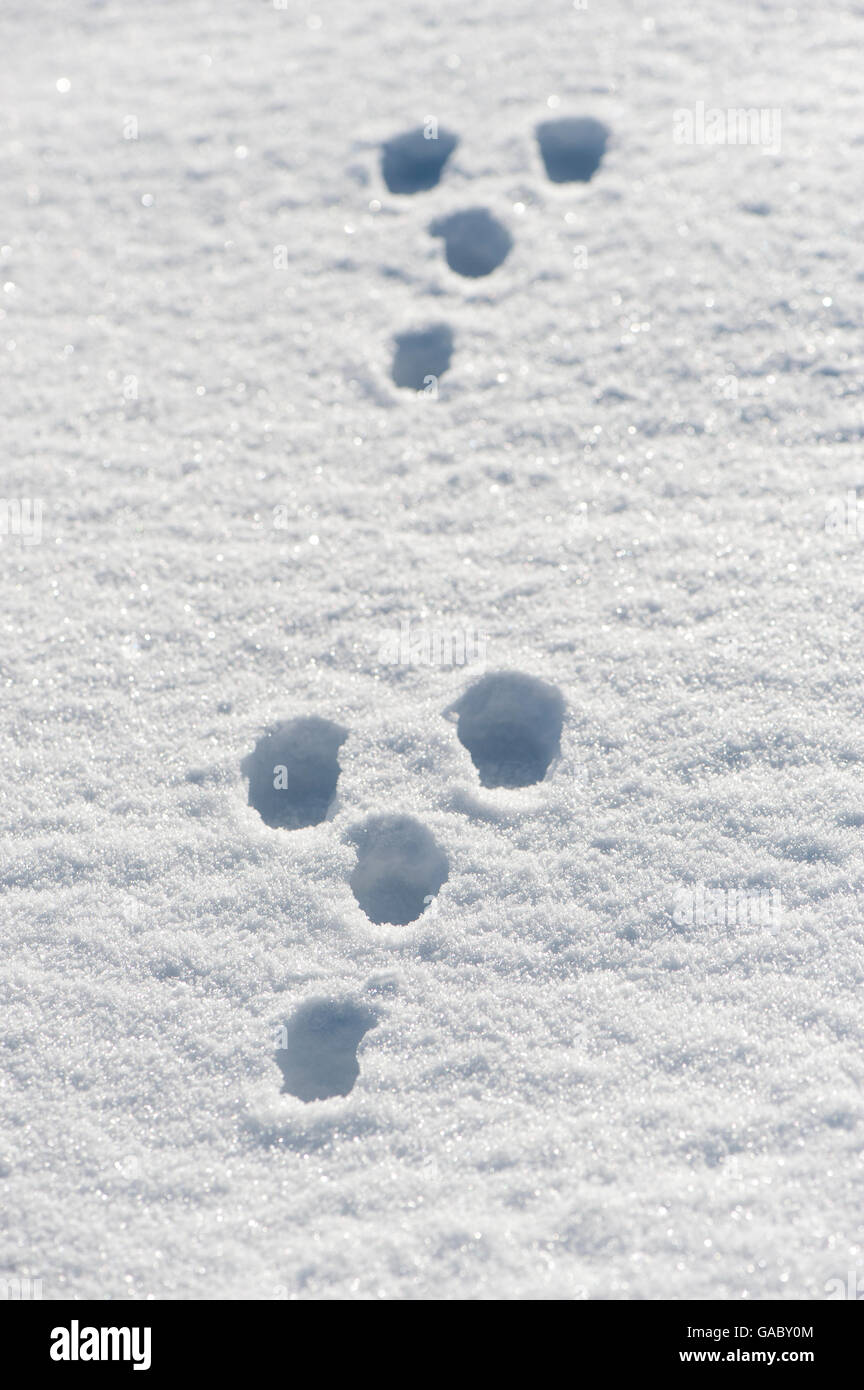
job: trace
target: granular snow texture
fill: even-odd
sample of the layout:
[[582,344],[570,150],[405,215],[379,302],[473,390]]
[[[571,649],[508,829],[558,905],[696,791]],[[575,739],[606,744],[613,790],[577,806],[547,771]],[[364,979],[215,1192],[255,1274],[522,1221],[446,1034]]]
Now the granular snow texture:
[[[328,0],[43,4],[9,0],[0,16],[3,200],[0,347],[4,407],[2,576],[3,946],[0,1276],[42,1278],[48,1298],[493,1299],[824,1298],[827,1281],[864,1269],[862,1250],[863,537],[825,518],[862,484],[862,7],[617,3]],[[336,796],[320,821],[330,752],[308,762],[312,825],[264,824],[240,769],[272,730],[309,718],[338,726]],[[529,701],[477,732],[492,771],[482,779],[451,713],[484,672],[530,676],[564,701],[560,748],[540,781],[508,786],[507,765],[548,761],[550,732]],[[674,112],[698,105],[782,112],[781,148],[677,143]],[[544,166],[537,126],[588,117],[610,133],[592,177],[555,183]],[[460,275],[429,228],[473,209],[513,245],[487,275]],[[779,921],[675,920],[682,884],[782,897]],[[400,146],[401,193],[384,183],[382,147],[432,122],[457,138],[443,167],[417,175]],[[484,633],[484,657],[467,662],[385,660],[406,622],[415,633]],[[393,381],[397,337],[430,332],[439,369]],[[10,499],[42,501],[42,540],[18,525]],[[411,921],[376,925],[362,908],[400,898]]]

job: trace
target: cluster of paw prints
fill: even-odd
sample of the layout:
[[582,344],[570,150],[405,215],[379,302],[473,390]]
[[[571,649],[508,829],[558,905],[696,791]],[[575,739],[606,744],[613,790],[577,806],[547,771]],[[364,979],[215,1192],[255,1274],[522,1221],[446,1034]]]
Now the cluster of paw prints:
[[[488,276],[505,261],[513,246],[513,238],[505,226],[485,208],[471,208],[432,222],[429,227],[431,236],[443,238],[445,259],[453,271],[470,279]],[[382,176],[390,193],[410,196],[437,186],[450,158],[459,143],[457,135],[442,129],[432,135],[425,127],[396,136],[383,145],[381,161]],[[581,117],[542,122],[535,132],[548,178],[554,183],[589,182],[603,160],[609,133],[607,127],[593,118]],[[450,367],[454,346],[452,330],[443,323],[397,336],[391,377],[397,387],[420,391],[437,381]]]
[[[456,722],[456,734],[470,755],[482,785],[487,788],[521,788],[540,782],[559,753],[565,703],[558,689],[529,675],[512,672],[485,675],[443,714]],[[269,827],[290,831],[324,822],[335,794],[340,771],[338,755],[350,732],[343,726],[318,716],[285,721],[266,733],[241,765],[248,782],[248,801]],[[403,926],[418,919],[450,876],[447,856],[426,827],[407,815],[381,815],[372,817],[349,835],[358,857],[349,882],[356,901],[372,923]],[[282,1028],[277,1060],[284,1076],[283,1091],[307,1102],[348,1095],[360,1073],[356,1050],[364,1034],[378,1022],[374,1011],[350,1000],[308,1000]]]

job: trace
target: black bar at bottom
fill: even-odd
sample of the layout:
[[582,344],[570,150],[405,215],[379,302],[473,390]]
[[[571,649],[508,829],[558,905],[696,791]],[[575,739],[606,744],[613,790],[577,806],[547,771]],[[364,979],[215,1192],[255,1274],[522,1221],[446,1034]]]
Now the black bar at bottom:
[[[49,1302],[0,1302],[0,1341],[3,1369],[59,1375],[137,1374],[155,1380],[184,1373],[253,1374],[260,1357],[289,1377],[297,1356],[325,1356],[319,1372],[330,1378],[340,1354],[371,1376],[397,1373],[396,1365],[386,1368],[386,1344],[378,1340],[387,1328],[383,1317],[363,1304],[362,1320],[351,1326],[357,1305],[336,1307],[331,1302]],[[863,1326],[861,1301],[728,1303],[606,1302],[530,1303],[532,1313],[548,1321],[542,1345],[522,1340],[528,1329],[519,1329],[524,1305],[486,1303],[468,1302],[471,1321],[462,1333],[477,1359],[518,1349],[544,1359],[553,1352],[572,1363],[573,1374],[598,1365],[610,1373],[624,1371],[696,1374],[707,1368],[771,1373],[803,1368],[825,1375],[856,1364]],[[435,1311],[425,1338],[423,1324],[430,1310],[420,1299],[395,1312],[396,1327],[407,1315],[421,1341],[423,1369],[428,1373],[437,1354],[447,1375],[465,1367],[446,1326],[451,1319],[457,1332],[466,1303],[446,1302]],[[499,1335],[489,1325],[502,1310],[507,1320]]]

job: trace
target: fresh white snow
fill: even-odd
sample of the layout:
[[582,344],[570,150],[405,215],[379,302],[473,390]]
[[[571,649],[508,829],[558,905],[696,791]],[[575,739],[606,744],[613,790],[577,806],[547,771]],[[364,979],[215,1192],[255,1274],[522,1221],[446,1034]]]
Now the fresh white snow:
[[[492,1299],[824,1298],[828,1281],[862,1270],[863,716],[861,686],[864,533],[853,522],[862,465],[862,9],[860,5],[573,3],[319,0],[40,4],[3,6],[0,388],[3,398],[2,499],[42,504],[41,540],[9,506],[0,540],[3,782],[0,1279],[42,1278],[46,1298]],[[487,787],[458,736],[452,708],[485,672],[519,672],[555,687],[566,704],[560,752],[539,784]],[[268,729],[314,717],[348,730],[328,818],[302,829],[269,828],[248,801],[241,767]],[[373,924],[355,897],[358,837],[379,818],[397,818],[427,910],[407,925]],[[432,119],[459,137],[436,186],[391,194],[380,175],[381,144]],[[573,116],[607,125],[610,143],[590,183],[551,183],[533,134],[538,123]],[[675,112],[704,105],[781,112],[781,149],[676,142]],[[513,244],[489,276],[458,275],[430,227],[484,209]],[[441,325],[453,335],[451,367],[418,396],[391,380],[395,336]],[[676,922],[680,893],[702,886],[782,901],[780,916]],[[389,660],[404,621],[417,633],[482,633],[482,652],[464,666]],[[340,1047],[319,1066],[346,1094],[307,1102],[282,1086],[319,1085],[303,1060],[330,1018]],[[385,892],[371,869],[360,896]]]

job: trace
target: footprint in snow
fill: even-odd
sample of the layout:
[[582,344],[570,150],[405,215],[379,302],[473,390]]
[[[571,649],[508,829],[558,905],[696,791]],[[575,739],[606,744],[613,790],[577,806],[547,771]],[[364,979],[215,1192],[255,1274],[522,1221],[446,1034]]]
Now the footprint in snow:
[[424,126],[396,136],[383,144],[381,158],[381,172],[389,192],[397,194],[412,194],[430,189],[437,186],[446,163],[458,144],[458,137],[443,128],[433,132]]
[[258,741],[254,750],[242,762],[241,771],[249,780],[248,804],[258,811],[265,823],[272,828],[296,829],[316,825],[324,821],[335,793],[339,774],[338,751],[348,735],[348,730],[326,719],[310,717],[280,723]]
[[276,1059],[283,1075],[283,1091],[307,1102],[349,1095],[359,1075],[357,1049],[365,1033],[377,1025],[377,1016],[372,1010],[349,1000],[321,999],[304,1002],[282,1029]]
[[[512,250],[513,239],[508,229],[485,208],[474,208],[437,219],[430,224],[429,233],[443,238],[447,263],[453,271],[468,278],[484,278],[500,266]],[[566,117],[539,123],[535,132],[547,176],[553,183],[589,182],[602,162],[610,133],[607,126],[593,117]],[[390,192],[402,194],[429,190],[437,185],[449,157],[458,144],[458,137],[446,130],[434,132],[422,126],[384,142],[381,153],[382,174]],[[452,354],[452,334],[445,324],[397,337],[391,378],[397,387],[434,394],[439,377],[449,368]]]
[[437,387],[438,379],[449,369],[453,351],[453,333],[447,324],[439,324],[396,336],[392,372],[392,379],[397,387],[422,391],[429,391]]
[[[485,787],[524,787],[541,781],[559,753],[565,703],[557,688],[523,673],[500,673],[481,677],[448,711]],[[270,826],[290,829],[323,822],[335,793],[339,773],[338,752],[348,732],[333,722],[313,717],[282,723],[261,739],[241,767],[249,780],[249,802]],[[417,920],[449,877],[448,859],[427,829],[409,816],[375,816],[352,835],[358,858],[349,882],[357,901],[372,923],[402,925]],[[359,1074],[357,1051],[364,1034],[378,1022],[375,1012],[349,1000],[307,1000],[285,1026],[277,1060],[284,1076],[283,1091],[307,1102],[350,1094]],[[510,233],[487,209],[476,208],[433,221],[429,233],[442,237],[448,266],[468,279],[485,277],[501,265],[514,245]],[[548,178],[557,183],[590,181],[602,161],[610,132],[594,118],[567,118],[540,124],[535,131]],[[390,193],[412,194],[435,187],[459,139],[445,130],[432,139],[421,127],[387,141],[382,148],[381,172]],[[392,375],[396,387],[422,391],[450,369],[454,335],[445,323],[396,336]]]
[[557,183],[574,182],[588,182],[596,172],[603,158],[610,132],[604,124],[591,117],[572,117],[540,123],[536,132],[541,154],[549,180]]
[[[521,672],[488,674],[473,684],[445,714],[457,718],[457,735],[470,754],[484,787],[524,787],[542,780],[559,751],[565,702],[556,687]],[[249,781],[249,800],[269,825],[292,828],[319,823],[326,816],[339,776],[338,752],[348,732],[331,721],[314,717],[284,722],[263,737],[242,764]],[[419,918],[449,879],[449,859],[426,827],[405,814],[371,817],[351,835],[358,857],[349,882],[357,903],[374,924],[404,926]],[[360,1072],[356,1052],[365,1033],[379,1021],[375,1011],[347,1000],[321,999],[304,1002],[283,1028],[277,1059],[283,1074],[283,1091],[306,1102],[349,1095]],[[284,786],[275,786],[271,773],[285,772]]]
[[448,878],[449,867],[447,858],[427,829],[411,817],[392,815],[372,818],[352,836],[359,856],[349,884],[359,905],[374,924],[405,925],[417,919]]
[[484,207],[460,212],[433,222],[429,228],[431,235],[443,237],[447,264],[458,274],[471,278],[487,276],[503,263],[513,246],[513,240],[508,230]]
[[521,673],[487,674],[468,689],[458,702],[445,711],[445,715],[457,718],[457,736],[468,751],[485,788],[518,788],[541,782],[551,763],[559,755],[565,701],[555,686]]

